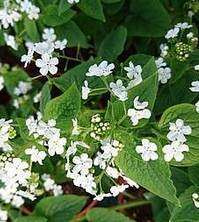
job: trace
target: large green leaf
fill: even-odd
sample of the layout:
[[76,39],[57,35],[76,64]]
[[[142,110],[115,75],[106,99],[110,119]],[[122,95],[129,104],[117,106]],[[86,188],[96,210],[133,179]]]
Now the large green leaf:
[[171,164],[183,166],[188,166],[193,165],[199,163],[199,113],[197,113],[194,105],[188,104],[181,104],[171,107],[164,112],[160,120],[159,125],[160,130],[161,129],[162,133],[166,136],[169,130],[169,125],[170,121],[175,123],[177,119],[181,119],[184,120],[185,125],[189,125],[192,129],[192,133],[190,135],[186,136],[187,140],[186,143],[189,147],[189,152],[184,152],[185,158],[180,162],[172,161]]
[[159,0],[131,0],[130,7],[130,9],[132,14],[128,15],[126,19],[125,24],[128,30],[128,35],[131,36],[153,37],[159,37],[163,36],[169,27],[170,19],[168,14]]
[[124,49],[125,41],[126,43],[127,32],[126,28],[122,26],[119,26],[118,28],[110,32],[105,38],[102,42],[99,48],[98,55],[105,59],[110,60],[110,61],[114,60],[121,54]]
[[81,0],[79,4],[78,5],[81,10],[87,15],[95,19],[100,20],[104,22],[105,22],[105,16],[104,18],[103,8],[100,0],[94,0],[96,1],[90,0]]
[[47,82],[46,82],[42,88],[41,93],[40,108],[40,110],[43,114],[45,109],[46,104],[50,101],[51,97],[51,90],[52,86],[51,83]]
[[77,213],[81,211],[81,210],[84,206],[86,202],[86,198],[84,197],[77,196],[73,195],[67,195],[63,196],[51,197],[44,198],[37,204],[35,210],[33,214],[48,218],[48,222],[64,222],[72,220]]
[[60,123],[63,127],[69,121],[71,121],[71,119],[76,117],[76,116],[80,110],[81,102],[81,97],[79,92],[75,84],[72,85],[72,86],[65,91],[62,95],[51,100],[47,103],[45,108],[44,111],[44,118],[49,120],[50,119],[56,119],[59,125]]
[[122,170],[125,175],[133,180],[151,192],[179,206],[179,202],[176,196],[176,192],[175,188],[171,179],[171,173],[168,165],[163,159],[161,152],[161,145],[154,139],[150,138],[151,141],[156,143],[158,147],[158,152],[159,156],[158,160],[154,161],[148,161],[150,162],[143,161],[141,157],[135,150],[136,145],[139,145],[133,140],[133,135],[123,132],[119,132],[116,138],[123,143],[124,147],[119,154],[116,159],[116,165]]
[[111,209],[101,208],[94,208],[88,212],[86,216],[89,221],[96,222],[134,222],[134,220],[132,220],[122,214]]
[[188,167],[188,175],[190,180],[194,185],[199,186],[199,165],[195,165],[195,166]]
[[199,212],[198,208],[195,207],[192,199],[192,195],[194,192],[199,193],[199,189],[196,187],[189,187],[185,192],[180,195],[180,198],[179,198],[182,205],[182,207],[177,207],[177,206],[173,209],[170,220],[168,221],[173,222],[199,222]]

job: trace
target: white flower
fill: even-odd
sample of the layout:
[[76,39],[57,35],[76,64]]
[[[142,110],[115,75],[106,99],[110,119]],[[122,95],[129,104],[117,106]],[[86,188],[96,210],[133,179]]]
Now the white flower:
[[173,141],[177,140],[183,143],[184,142],[188,139],[185,138],[185,135],[190,135],[192,131],[191,127],[187,125],[187,126],[184,125],[184,121],[182,119],[178,119],[177,118],[176,123],[169,123],[170,125],[169,130],[171,131],[167,134],[167,138],[171,141]]
[[155,61],[157,68],[164,67],[167,65],[163,58],[161,57],[159,57],[159,58],[155,60]]
[[196,108],[196,112],[198,112],[199,114],[199,101],[195,104]]
[[158,81],[159,81],[163,84],[167,83],[168,81],[171,77],[171,69],[168,67],[164,68],[159,68],[158,71]]
[[31,5],[29,9],[28,16],[29,19],[31,20],[35,19],[36,21],[39,17],[40,9],[34,5]]
[[100,194],[96,196],[95,196],[94,200],[101,201],[105,198],[107,197],[111,197],[113,195],[110,193],[102,193]]
[[129,189],[129,185],[127,185],[121,184],[123,185],[113,186],[110,188],[110,191],[114,197],[118,196],[120,194],[118,193],[124,192],[128,187]]
[[192,196],[193,201],[196,208],[199,208],[199,197],[198,193],[193,193]]
[[115,82],[117,83],[112,82],[110,83],[110,87],[115,96],[119,98],[120,101],[126,101],[128,98],[127,90],[123,84],[122,79],[121,81],[120,79]]
[[92,166],[92,158],[91,160],[88,156],[88,154],[84,153],[80,155],[80,158],[79,156],[75,156],[73,159],[73,163],[76,165],[73,167],[73,173],[80,173],[84,175],[87,175],[89,172],[89,170]]
[[195,65],[194,68],[196,71],[199,71],[199,64],[197,65]]
[[31,64],[31,62],[33,58],[34,50],[33,46],[31,45],[33,47],[29,47],[28,50],[28,51],[27,55],[23,55],[21,58],[21,62],[22,62],[26,63],[24,65],[25,69],[30,62]]
[[136,126],[139,122],[139,120],[144,119],[149,119],[151,116],[151,111],[148,109],[145,108],[148,106],[148,102],[139,102],[139,97],[137,96],[134,100],[134,107],[136,107],[132,109],[128,109],[127,115],[129,116],[132,122],[133,126]]
[[183,29],[187,29],[192,28],[192,25],[190,25],[186,22],[182,23],[178,23],[174,26],[177,28],[179,28],[183,30]]
[[88,99],[88,96],[91,90],[88,86],[88,81],[85,80],[84,82],[84,86],[82,86],[82,99],[84,100]]
[[11,35],[9,35],[5,33],[4,32],[4,36],[6,44],[15,50],[19,49],[18,48],[18,46],[15,40],[15,37]]
[[186,36],[188,39],[192,39],[194,36],[193,32],[189,32]]
[[3,76],[0,76],[0,92],[4,87],[4,80]]
[[39,103],[41,99],[42,95],[42,92],[40,92],[36,94],[33,99],[34,103]]
[[113,178],[117,179],[120,175],[120,174],[117,169],[110,166],[109,165],[106,169],[106,171],[107,175],[108,175]]
[[56,66],[57,64],[58,66],[58,62],[59,62],[57,58],[55,57],[52,58],[51,56],[47,54],[43,54],[41,57],[41,59],[37,59],[36,62],[36,66],[40,68],[40,73],[44,76],[46,76],[49,72],[53,75],[57,73],[58,69]]
[[151,142],[147,139],[142,139],[142,145],[140,145],[136,146],[136,152],[140,154],[141,154],[142,159],[145,161],[153,160],[157,160],[158,158],[158,154],[156,153],[157,149],[157,145],[156,144]]
[[35,146],[32,146],[32,148],[26,149],[25,152],[27,155],[31,155],[31,161],[33,162],[37,162],[41,165],[43,164],[42,162],[45,158],[47,155],[45,152],[46,151],[39,151],[38,148],[37,150]]
[[2,222],[6,222],[8,218],[8,214],[7,211],[3,210],[0,208],[0,221]]
[[59,40],[58,39],[55,43],[55,49],[57,49],[62,50],[66,48],[67,40],[65,39],[61,41]]
[[162,44],[160,44],[160,48],[161,54],[160,53],[161,57],[163,57],[163,58],[167,56],[169,47],[168,47],[166,43]]
[[106,76],[110,75],[113,71],[113,70],[115,67],[116,66],[112,63],[110,64],[109,65],[107,61],[102,61],[99,65],[95,64],[91,66],[90,67],[87,73],[86,72],[86,76]]
[[43,36],[42,34],[43,39],[47,41],[52,42],[56,40],[56,36],[55,32],[53,28],[45,28],[43,31]]
[[20,81],[18,85],[14,90],[14,94],[18,96],[28,94],[26,93],[32,89],[32,85],[31,82],[28,82]]
[[52,53],[53,53],[54,49],[54,43],[53,43],[49,41],[47,42],[46,40],[45,42],[41,42],[37,43],[34,44],[34,51],[39,54],[41,55],[48,54],[50,57]]
[[184,159],[184,155],[183,152],[187,152],[189,151],[189,147],[185,144],[181,143],[183,142],[178,141],[174,141],[169,145],[165,145],[162,150],[165,155],[164,156],[165,161],[169,162],[170,161],[174,158],[177,162],[179,162],[183,160]]
[[166,39],[174,38],[177,37],[180,30],[178,27],[174,27],[176,28],[169,30],[165,36]]
[[56,135],[54,136],[53,137],[49,139],[48,144],[48,152],[50,156],[54,156],[56,154],[60,155],[64,153],[64,147],[66,144],[66,138],[60,138],[60,137]]
[[79,135],[80,133],[77,120],[76,118],[74,119],[72,119],[73,128],[72,133],[72,135]]
[[190,89],[192,92],[199,92],[199,81],[193,81],[191,84],[192,88],[191,86]]
[[67,0],[68,2],[68,3],[72,4],[77,3],[80,1],[78,0]]

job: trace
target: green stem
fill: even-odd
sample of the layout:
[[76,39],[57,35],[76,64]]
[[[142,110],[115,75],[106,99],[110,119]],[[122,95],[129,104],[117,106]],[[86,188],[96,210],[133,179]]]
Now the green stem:
[[132,208],[144,205],[147,205],[151,203],[150,201],[146,200],[138,200],[140,201],[136,201],[121,205],[119,205],[111,208],[115,210],[120,210],[128,208]]
[[82,60],[75,58],[62,55],[60,55],[56,54],[57,57],[62,58],[69,60],[78,62],[82,62]]

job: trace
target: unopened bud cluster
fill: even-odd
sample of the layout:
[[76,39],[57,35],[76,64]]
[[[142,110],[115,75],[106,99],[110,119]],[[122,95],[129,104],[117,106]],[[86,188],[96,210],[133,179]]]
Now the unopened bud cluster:
[[101,140],[105,135],[106,133],[110,128],[110,124],[108,122],[104,122],[102,118],[99,114],[95,114],[97,115],[92,116],[91,120],[91,124],[92,132],[90,134],[91,137],[97,140]]

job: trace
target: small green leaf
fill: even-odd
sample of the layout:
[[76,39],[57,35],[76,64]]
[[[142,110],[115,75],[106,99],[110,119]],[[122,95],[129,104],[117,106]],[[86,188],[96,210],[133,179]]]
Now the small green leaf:
[[38,31],[37,26],[35,22],[36,21],[31,20],[27,18],[25,18],[24,23],[25,28],[29,38],[34,42],[39,42],[40,38]]
[[47,218],[49,222],[64,222],[72,220],[77,213],[80,212],[86,203],[86,199],[87,198],[73,195],[64,195],[66,196],[50,197],[44,198],[37,204],[35,209],[34,214],[40,216],[45,217]]

